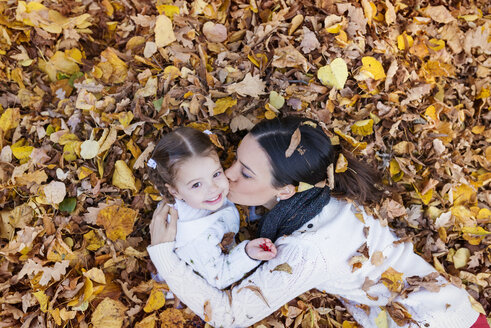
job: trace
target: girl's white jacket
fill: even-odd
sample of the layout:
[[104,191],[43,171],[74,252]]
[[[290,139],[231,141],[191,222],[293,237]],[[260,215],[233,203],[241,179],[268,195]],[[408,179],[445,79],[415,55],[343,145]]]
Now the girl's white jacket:
[[174,207],[178,211],[179,219],[177,225],[177,231],[176,240],[173,246],[175,254],[205,279],[211,286],[222,289],[241,279],[245,274],[259,265],[260,261],[252,259],[244,252],[248,241],[242,242],[231,249],[229,254],[224,254],[219,244],[226,233],[232,232],[236,235],[240,226],[239,214],[234,204],[227,199],[221,208],[214,212],[202,209],[196,209],[187,205],[184,201],[176,200]]
[[[206,315],[209,323],[215,327],[247,327],[259,321],[299,295],[313,288],[339,297],[359,324],[366,328],[371,327],[377,328],[376,320],[387,320],[387,327],[399,327],[385,311],[380,313],[390,301],[398,303],[405,307],[413,319],[420,327],[439,328],[468,328],[476,321],[479,314],[472,308],[468,293],[439,276],[438,281],[441,286],[438,292],[431,292],[423,287],[410,293],[406,297],[394,296],[381,279],[382,274],[391,268],[401,274],[406,286],[408,277],[415,276],[423,277],[436,271],[433,267],[413,252],[413,245],[409,243],[395,243],[397,239],[390,230],[375,219],[362,211],[363,221],[357,217],[358,211],[350,203],[332,198],[319,214],[291,235],[279,238],[275,243],[278,250],[277,257],[260,265],[253,274],[231,289],[230,296],[194,273],[192,268],[179,258],[174,251],[176,242],[164,243],[147,248],[154,264],[175,295],[200,317],[205,318],[205,302],[209,304]],[[353,256],[362,256],[357,250],[365,243],[367,244],[369,257],[358,270],[353,270]],[[403,327],[417,327],[417,324],[407,324]],[[284,263],[283,270],[274,270]]]

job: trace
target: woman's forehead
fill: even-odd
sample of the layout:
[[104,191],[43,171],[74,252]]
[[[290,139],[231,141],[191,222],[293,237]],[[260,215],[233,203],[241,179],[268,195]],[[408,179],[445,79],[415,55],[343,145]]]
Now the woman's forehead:
[[237,160],[242,164],[250,168],[254,172],[258,171],[262,168],[267,170],[270,166],[269,160],[267,155],[265,151],[251,134],[247,134],[242,140],[238,147],[237,154]]

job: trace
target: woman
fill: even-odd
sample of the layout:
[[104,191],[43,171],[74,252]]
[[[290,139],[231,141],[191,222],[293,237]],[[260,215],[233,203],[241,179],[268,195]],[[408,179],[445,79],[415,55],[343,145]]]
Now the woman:
[[[327,176],[327,167],[336,161],[338,154],[319,125],[311,120],[290,117],[258,123],[242,141],[237,150],[237,161],[225,172],[230,181],[230,201],[245,205],[262,205],[271,210],[260,221],[260,236],[272,239],[277,247],[277,257],[259,266],[254,273],[231,290],[230,295],[211,286],[174,254],[174,243],[177,214],[170,209],[172,220],[167,224],[168,206],[157,209],[150,227],[152,246],[147,248],[152,261],[171,289],[188,307],[215,327],[247,327],[259,321],[299,295],[313,288],[339,296],[358,323],[364,327],[377,327],[375,320],[383,320],[387,314],[388,327],[405,326],[456,328],[469,328],[476,322],[479,314],[472,309],[468,294],[464,290],[451,285],[420,257],[414,254],[410,243],[399,243],[390,230],[352,203],[331,197],[329,187],[321,187]],[[381,192],[373,186],[378,181],[372,170],[349,157],[349,169],[344,173],[336,175],[333,192],[358,201],[375,200]],[[285,153],[297,128],[300,133],[300,141],[291,155]],[[295,189],[301,182],[319,186],[299,193]],[[286,270],[275,270],[276,266],[287,263]]]

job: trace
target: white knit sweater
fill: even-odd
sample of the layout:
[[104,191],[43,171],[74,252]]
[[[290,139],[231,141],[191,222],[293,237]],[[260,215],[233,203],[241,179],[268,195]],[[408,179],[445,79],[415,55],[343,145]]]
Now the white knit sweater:
[[[414,253],[410,243],[393,244],[397,239],[387,227],[383,227],[378,220],[363,213],[365,224],[355,216],[356,211],[352,205],[346,202],[332,198],[320,213],[293,234],[279,238],[275,243],[278,250],[277,257],[260,265],[253,274],[232,289],[230,299],[226,292],[218,290],[192,272],[191,268],[178,258],[173,251],[174,242],[165,243],[149,247],[148,252],[159,273],[164,277],[170,288],[190,309],[201,317],[205,317],[204,303],[208,302],[212,309],[207,314],[209,323],[215,327],[247,327],[259,321],[302,293],[314,288],[340,297],[359,324],[366,328],[371,327],[376,328],[375,320],[381,311],[380,307],[386,305],[391,293],[380,281],[381,274],[390,267],[403,274],[404,279],[411,276],[424,276],[435,271],[434,268]],[[477,319],[478,313],[472,309],[467,292],[447,283],[441,276],[439,280],[444,285],[439,292],[430,292],[424,289],[410,293],[408,297],[403,299],[398,297],[394,300],[404,305],[414,319],[421,327],[440,328],[469,328]],[[357,249],[366,242],[371,260],[375,251],[383,252],[384,261],[377,266],[368,261],[364,262],[361,268],[353,272],[349,260],[357,254]],[[366,277],[377,283],[367,291],[371,298],[361,289]],[[279,265],[287,262],[292,269],[292,273],[274,270]],[[399,327],[387,314],[388,327]],[[369,314],[359,308],[359,304],[365,305],[370,309]],[[365,238],[366,228],[370,228]],[[405,325],[409,327],[417,325]]]
[[[248,241],[243,242],[231,249],[229,254],[224,254],[220,246],[223,236],[229,232],[237,233],[240,226],[240,219],[239,214],[234,204],[227,200],[221,208],[214,212],[202,209],[196,209],[179,200],[174,204],[179,216],[176,239],[173,248],[178,257],[198,273],[212,286],[222,289],[239,280],[248,272],[257,266],[262,262],[250,258],[244,251]],[[158,277],[166,280],[164,276]]]

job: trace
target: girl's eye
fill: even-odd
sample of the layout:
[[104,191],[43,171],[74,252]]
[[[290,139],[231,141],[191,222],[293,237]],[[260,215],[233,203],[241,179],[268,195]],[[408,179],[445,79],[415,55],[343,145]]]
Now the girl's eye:
[[214,178],[219,177],[222,173],[223,172],[220,171],[216,172],[213,176]]
[[201,186],[201,183],[199,182],[197,182],[193,184],[191,188],[197,188]]
[[243,172],[245,171],[241,171],[242,176],[246,179],[252,178],[250,176],[245,173]]

